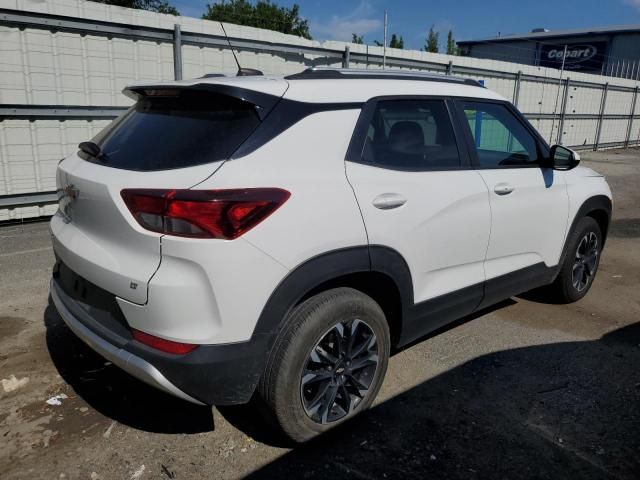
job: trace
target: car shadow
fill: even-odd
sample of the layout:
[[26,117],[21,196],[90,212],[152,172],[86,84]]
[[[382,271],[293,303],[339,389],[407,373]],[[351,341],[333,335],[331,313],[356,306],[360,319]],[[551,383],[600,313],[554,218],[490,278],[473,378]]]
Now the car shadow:
[[251,474],[248,478],[437,478],[456,479],[479,478],[607,478],[636,479],[640,477],[640,322],[612,332],[595,341],[567,342],[514,349],[488,354],[469,361],[380,404],[344,425],[304,445],[300,446]]
[[49,303],[44,313],[44,322],[46,329],[46,342],[52,360],[60,375],[82,399],[103,415],[117,421],[122,424],[144,431],[160,433],[201,433],[215,430],[212,408],[194,405],[164,393],[136,379],[116,366],[110,364],[77,337],[66,325],[49,298]]
[[[174,397],[144,383],[108,362],[76,336],[66,325],[49,297],[48,305],[44,313],[44,324],[46,328],[46,341],[51,359],[61,376],[79,396],[101,414],[122,424],[144,431],[159,433],[198,433],[214,431],[214,417],[212,408],[194,405]],[[256,440],[277,447],[291,447],[290,441],[271,424],[265,420],[264,407],[255,397],[248,405],[217,407],[218,412],[230,423]],[[444,327],[404,347],[403,350],[430,337],[494,310],[515,303],[510,299],[484,310],[480,311]]]
[[[559,343],[506,350],[478,357],[424,382],[380,404],[344,425],[304,445],[292,445],[260,416],[258,401],[246,406],[218,408],[225,419],[255,440],[277,447],[293,447],[289,452],[251,474],[249,478],[448,478],[640,478],[640,326],[639,322],[607,334],[598,340]],[[113,366],[109,366],[66,327],[51,303],[45,312],[48,347],[53,361],[62,376],[80,397],[102,414],[128,426],[146,431],[166,433],[194,433],[214,430],[212,409],[188,404],[146,385]],[[460,321],[467,321],[487,312],[483,311]]]

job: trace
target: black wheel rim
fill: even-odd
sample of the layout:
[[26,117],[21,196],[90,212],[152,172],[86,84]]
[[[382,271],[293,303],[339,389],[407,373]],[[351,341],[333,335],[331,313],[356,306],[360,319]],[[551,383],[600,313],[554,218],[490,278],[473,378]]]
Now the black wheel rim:
[[324,334],[309,353],[300,380],[301,399],[306,414],[316,423],[325,424],[335,422],[349,415],[369,393],[378,365],[378,345],[375,332],[361,319],[339,322]]
[[588,232],[583,236],[578,245],[575,255],[572,273],[572,286],[579,292],[584,291],[593,279],[597,265],[599,250],[598,240],[597,235],[593,232]]

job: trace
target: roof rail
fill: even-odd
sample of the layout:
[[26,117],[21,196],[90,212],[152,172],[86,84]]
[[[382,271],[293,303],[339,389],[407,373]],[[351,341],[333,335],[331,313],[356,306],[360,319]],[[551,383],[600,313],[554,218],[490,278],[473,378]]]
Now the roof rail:
[[419,72],[404,70],[379,70],[357,69],[334,68],[324,67],[313,67],[292,75],[286,76],[285,79],[291,80],[332,79],[385,79],[402,80],[423,81],[440,82],[462,84],[477,86],[484,88],[482,84],[475,80],[466,78],[427,72]]

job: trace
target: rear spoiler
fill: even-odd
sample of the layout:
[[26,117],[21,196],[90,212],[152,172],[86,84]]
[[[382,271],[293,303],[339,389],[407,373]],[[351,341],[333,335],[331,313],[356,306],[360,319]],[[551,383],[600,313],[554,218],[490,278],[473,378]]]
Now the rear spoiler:
[[132,86],[124,88],[123,92],[126,96],[137,102],[140,99],[152,97],[170,97],[179,96],[181,91],[199,91],[228,96],[253,105],[260,119],[263,120],[273,108],[280,99],[280,97],[261,92],[230,85],[205,83],[200,83],[191,85],[177,85],[165,84]]

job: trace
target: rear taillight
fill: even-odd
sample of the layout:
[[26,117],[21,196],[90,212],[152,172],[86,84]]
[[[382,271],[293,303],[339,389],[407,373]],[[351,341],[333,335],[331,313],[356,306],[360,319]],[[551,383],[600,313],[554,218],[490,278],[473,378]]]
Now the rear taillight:
[[168,353],[180,355],[188,353],[196,349],[200,345],[194,344],[182,343],[168,340],[157,337],[138,330],[132,329],[133,338],[137,341],[155,349]]
[[126,189],[121,192],[122,198],[138,223],[145,229],[170,235],[197,238],[235,239],[256,226],[282,205],[291,196],[288,191],[275,188],[249,188],[247,189],[209,190]]

